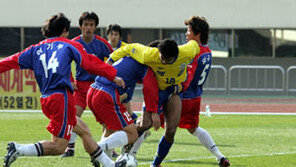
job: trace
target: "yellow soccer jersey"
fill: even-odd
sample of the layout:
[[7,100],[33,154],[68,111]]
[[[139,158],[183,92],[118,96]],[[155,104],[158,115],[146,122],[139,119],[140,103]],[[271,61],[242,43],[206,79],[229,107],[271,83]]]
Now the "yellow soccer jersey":
[[177,85],[184,81],[187,77],[187,66],[199,52],[199,47],[196,41],[191,40],[184,45],[178,46],[179,52],[177,59],[173,63],[169,64],[162,64],[160,58],[160,54],[158,48],[154,48],[145,46],[140,44],[129,44],[126,46],[118,49],[109,56],[114,62],[126,56],[130,56],[140,63],[151,67],[156,74],[156,78],[158,82],[159,88],[160,90],[164,90],[168,87],[173,85]]

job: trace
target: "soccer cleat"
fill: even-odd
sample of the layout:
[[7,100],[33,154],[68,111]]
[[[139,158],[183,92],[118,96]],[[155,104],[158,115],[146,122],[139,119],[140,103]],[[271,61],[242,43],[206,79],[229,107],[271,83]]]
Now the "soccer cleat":
[[119,155],[114,149],[112,152],[112,156],[113,158],[117,158]]
[[94,167],[100,167],[100,164],[97,160],[93,159],[92,158],[91,163],[92,163]]
[[126,162],[127,164],[126,160],[121,160],[116,162],[115,163],[115,167],[126,167]]
[[7,150],[8,152],[4,159],[4,163],[3,165],[4,167],[8,167],[18,158],[19,154],[17,151],[16,147],[16,143],[14,142],[10,142],[9,144],[8,142]]
[[73,157],[75,153],[75,151],[73,150],[68,149],[65,153],[61,155],[62,158],[69,157]]
[[220,160],[219,165],[219,167],[229,167],[230,166],[230,162],[229,161],[226,157],[222,157]]

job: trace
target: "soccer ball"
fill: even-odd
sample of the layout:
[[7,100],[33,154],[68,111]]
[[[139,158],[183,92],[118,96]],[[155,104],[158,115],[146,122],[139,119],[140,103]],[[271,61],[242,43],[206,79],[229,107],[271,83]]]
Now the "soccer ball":
[[116,160],[117,161],[126,160],[126,167],[136,167],[138,166],[138,162],[136,158],[132,155],[128,153],[124,153],[124,154],[119,155]]

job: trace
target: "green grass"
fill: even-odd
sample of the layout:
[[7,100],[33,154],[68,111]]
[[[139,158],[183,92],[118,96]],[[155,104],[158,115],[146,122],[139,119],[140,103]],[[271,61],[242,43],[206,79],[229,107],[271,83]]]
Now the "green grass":
[[[296,166],[296,116],[243,115],[214,115],[210,118],[202,116],[200,118],[201,121],[200,126],[207,130],[211,135],[222,153],[228,156],[233,167],[289,167]],[[42,140],[50,140],[50,135],[45,128],[48,122],[47,118],[42,113],[0,113],[0,157],[4,157],[6,153],[6,146],[9,141],[15,141],[19,143],[31,143]],[[178,167],[182,166],[187,167],[206,167],[217,166],[216,161],[208,150],[200,144],[196,138],[189,134],[186,130],[178,129],[174,145],[171,149],[169,155],[165,158],[166,162],[161,165],[164,167]],[[44,157],[40,158],[34,157],[24,157],[18,159],[12,166],[25,167],[39,166],[48,167],[70,167],[77,166],[82,167],[91,166],[90,159],[87,153],[86,154],[79,139],[77,142],[75,158],[62,159],[58,157]],[[140,149],[137,157],[139,161],[140,167],[149,166],[149,162],[153,160],[158,143],[163,133],[162,129],[158,131],[151,130],[152,134],[145,142]],[[96,123],[92,114],[84,114],[83,119],[89,126],[95,139],[99,140],[102,130],[100,125]],[[172,162],[167,161],[175,159],[186,159]],[[285,153],[280,155],[274,155],[272,154]]]

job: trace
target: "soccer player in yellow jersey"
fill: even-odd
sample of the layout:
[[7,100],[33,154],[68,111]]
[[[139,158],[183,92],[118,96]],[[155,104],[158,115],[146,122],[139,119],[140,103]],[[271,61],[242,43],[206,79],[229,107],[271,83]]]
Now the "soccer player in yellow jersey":
[[[161,41],[158,48],[154,48],[145,46],[140,44],[130,44],[117,50],[112,54],[110,56],[111,61],[116,61],[125,56],[130,56],[136,60],[140,63],[150,66],[156,74],[156,75],[160,90],[164,90],[170,86],[177,85],[185,81],[187,75],[186,70],[187,70],[187,66],[199,52],[199,47],[197,43],[193,40],[188,42],[187,44],[176,47],[178,45],[174,41],[169,39],[164,39],[166,40]],[[175,46],[169,46],[166,48],[165,44],[170,44],[175,43]]]
[[[165,157],[168,153],[174,141],[174,138],[178,124],[180,120],[181,110],[181,101],[182,93],[178,93],[182,90],[179,90],[179,85],[186,80],[187,74],[187,66],[199,52],[199,47],[196,41],[189,41],[186,45],[177,46],[176,42],[170,39],[167,39],[160,41],[156,48],[149,47],[139,44],[131,44],[117,50],[111,55],[109,60],[114,62],[125,56],[129,55],[136,60],[141,63],[147,65],[151,67],[155,73],[158,82],[159,88],[159,110],[163,105],[163,113],[157,113],[160,114],[164,114],[165,120],[165,133],[160,142],[158,151],[152,166],[155,164],[160,164]],[[153,121],[148,124],[144,125],[140,131],[144,132],[145,128],[150,128],[153,124],[157,130],[158,128],[155,123],[159,122],[159,116],[156,114],[148,118],[143,115],[143,121],[145,122],[151,118]],[[140,132],[139,136],[141,136]]]

